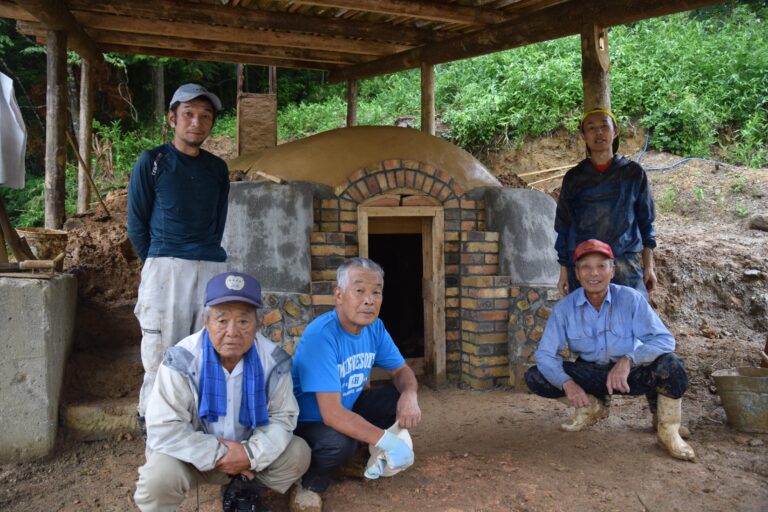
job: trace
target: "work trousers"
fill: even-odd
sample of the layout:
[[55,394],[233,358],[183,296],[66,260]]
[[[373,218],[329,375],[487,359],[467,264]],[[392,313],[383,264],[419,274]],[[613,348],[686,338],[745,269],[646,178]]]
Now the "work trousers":
[[[655,413],[659,393],[674,399],[682,397],[688,386],[688,377],[682,361],[675,353],[666,353],[649,364],[636,366],[631,369],[627,380],[630,388],[628,396],[645,395],[648,400],[651,412]],[[563,369],[584,391],[604,401],[608,394],[607,385],[607,376],[614,364],[599,364],[578,359],[573,362],[567,361],[563,362]],[[525,379],[527,386],[533,393],[546,398],[559,398],[565,396],[564,391],[551,384],[541,373],[535,365],[526,372]],[[614,394],[625,394],[615,390]]]
[[[187,492],[196,484],[212,484],[225,485],[230,482],[231,476],[216,470],[201,472],[194,466],[167,455],[157,452],[149,454],[146,464],[139,468],[139,478],[134,498],[137,507],[143,512],[173,512],[181,505]],[[255,479],[258,484],[284,494],[301,476],[308,469],[310,458],[310,450],[306,443],[300,438],[293,436],[285,451],[269,466],[264,470],[255,474]]]
[[[641,253],[628,253],[617,257],[614,259],[615,269],[615,274],[612,283],[627,286],[635,289],[648,299],[648,292],[644,284],[643,277],[644,277]],[[568,276],[569,292],[572,292],[581,287],[576,277],[574,266],[568,266]]]
[[[312,451],[312,459],[309,469],[302,479],[302,487],[321,494],[327,489],[335,476],[339,467],[345,463],[355,452],[360,445],[358,441],[318,422],[299,422],[294,434],[306,440]],[[385,429],[395,423],[397,403],[400,395],[393,385],[389,384],[385,387],[363,391],[353,407],[353,412],[361,416],[370,423],[380,428]]]
[[205,289],[208,282],[213,276],[226,271],[226,264],[222,262],[196,261],[169,257],[147,258],[142,269],[138,298],[134,312],[142,329],[141,356],[145,374],[139,397],[138,413],[144,417],[148,400],[159,366],[162,362],[166,350],[185,337],[202,328],[201,314],[205,297]]

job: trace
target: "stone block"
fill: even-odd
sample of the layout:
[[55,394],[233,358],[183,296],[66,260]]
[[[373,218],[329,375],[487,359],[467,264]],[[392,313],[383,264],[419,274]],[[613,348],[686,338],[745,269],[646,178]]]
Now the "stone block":
[[3,355],[0,362],[0,462],[26,460],[46,455],[53,449],[59,420],[59,405],[65,363],[72,345],[77,294],[76,278],[69,274],[60,274],[48,280],[0,278],[0,317],[2,324],[0,331],[0,345]]
[[283,308],[286,313],[292,318],[297,319],[301,317],[302,312],[302,308],[297,304],[291,300],[287,300]]

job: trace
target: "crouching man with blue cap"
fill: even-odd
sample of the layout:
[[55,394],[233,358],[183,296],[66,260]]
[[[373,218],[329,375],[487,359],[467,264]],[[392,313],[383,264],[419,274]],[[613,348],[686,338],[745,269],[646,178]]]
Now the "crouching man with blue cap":
[[146,414],[147,434],[147,462],[140,469],[134,500],[141,511],[172,511],[181,504],[187,491],[199,483],[225,485],[224,510],[237,510],[244,500],[250,503],[248,510],[261,510],[258,488],[267,487],[283,493],[306,472],[310,461],[310,450],[305,441],[293,435],[299,411],[292,389],[291,358],[287,353],[258,332],[260,323],[257,311],[262,305],[260,285],[252,276],[229,271],[214,277],[207,284],[202,330],[185,338],[167,351],[148,401]]

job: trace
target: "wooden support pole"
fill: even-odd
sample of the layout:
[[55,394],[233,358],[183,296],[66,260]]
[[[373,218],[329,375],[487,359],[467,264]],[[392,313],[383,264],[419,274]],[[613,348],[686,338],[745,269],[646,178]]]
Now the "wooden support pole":
[[358,84],[357,80],[347,80],[347,114],[346,127],[357,126],[357,102]]
[[65,184],[66,150],[65,131],[67,110],[66,41],[66,33],[62,31],[47,31],[47,38],[46,136],[45,169],[45,228],[60,229],[63,225],[65,218]]
[[581,34],[582,58],[582,71],[584,106],[585,112],[594,108],[611,109],[610,84],[610,77],[609,73],[610,61],[608,50],[608,34],[605,28],[592,24],[587,24]]
[[244,92],[244,73],[245,67],[243,63],[237,64],[237,69],[236,73],[237,77],[236,83],[237,85],[236,96],[239,102],[240,95]]
[[[93,91],[93,69],[91,63],[85,59],[81,59],[80,102],[78,144],[83,161],[90,162],[92,149]],[[78,182],[77,213],[85,213],[90,207],[90,166],[78,163]]]
[[435,136],[435,111],[434,90],[435,84],[434,65],[425,63],[421,63],[421,130]]
[[277,80],[277,70],[276,66],[269,66],[268,70],[269,72],[269,94],[277,94],[277,87],[278,89]]

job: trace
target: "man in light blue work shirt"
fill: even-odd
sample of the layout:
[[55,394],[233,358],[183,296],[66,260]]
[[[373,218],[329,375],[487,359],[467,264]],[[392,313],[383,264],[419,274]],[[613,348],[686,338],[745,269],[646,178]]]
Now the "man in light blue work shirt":
[[[652,412],[659,442],[675,458],[692,460],[695,456],[691,447],[680,437],[681,409],[682,396],[688,387],[688,378],[682,362],[674,353],[675,339],[642,295],[632,288],[610,283],[615,271],[613,254],[610,245],[592,238],[578,245],[574,253],[576,275],[581,286],[555,305],[536,354],[537,365],[526,371],[525,380],[530,390],[537,395],[549,398],[566,398],[568,403],[576,408],[575,417],[560,427],[567,431],[579,431],[595,423],[609,414],[604,402],[609,394],[646,395]],[[576,361],[564,361],[563,354],[576,357]]]

